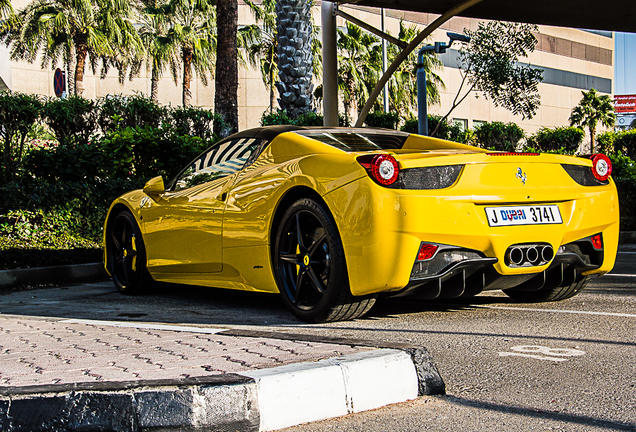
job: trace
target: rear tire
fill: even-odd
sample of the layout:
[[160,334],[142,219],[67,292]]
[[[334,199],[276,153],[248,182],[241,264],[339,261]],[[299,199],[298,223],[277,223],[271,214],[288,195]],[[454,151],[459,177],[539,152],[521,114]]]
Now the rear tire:
[[273,260],[274,272],[283,301],[293,314],[302,321],[313,323],[349,320],[361,317],[370,310],[376,300],[377,295],[353,296],[350,290],[343,246],[335,222],[329,212],[319,203],[313,199],[305,198],[297,201],[284,213],[276,235]]
[[511,298],[518,301],[526,303],[533,303],[559,301],[571,298],[580,292],[586,285],[589,279],[589,276],[579,276],[575,282],[569,285],[563,286],[559,286],[554,288],[542,289],[535,291],[525,291],[515,290],[515,288],[503,290],[503,292]]
[[118,290],[123,293],[133,295],[142,293],[153,281],[146,268],[146,253],[139,226],[131,213],[127,211],[122,211],[112,218],[107,230],[107,261],[109,271]]

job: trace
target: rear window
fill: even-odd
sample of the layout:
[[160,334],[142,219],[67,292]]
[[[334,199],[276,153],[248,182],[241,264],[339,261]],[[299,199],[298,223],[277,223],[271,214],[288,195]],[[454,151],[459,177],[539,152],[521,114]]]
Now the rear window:
[[345,151],[352,152],[357,152],[379,150],[386,150],[401,149],[409,135],[408,133],[393,131],[367,131],[363,129],[353,129],[350,131],[322,129],[324,130],[304,130],[296,131],[297,134],[311,138]]

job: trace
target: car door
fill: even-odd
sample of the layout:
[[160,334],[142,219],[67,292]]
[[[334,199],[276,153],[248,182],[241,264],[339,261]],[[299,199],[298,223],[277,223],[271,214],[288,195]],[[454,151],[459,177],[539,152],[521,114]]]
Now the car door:
[[142,206],[141,212],[148,267],[152,273],[213,273],[222,271],[223,267],[222,245],[223,219],[227,196],[233,185],[237,174],[245,165],[251,155],[260,144],[260,140],[244,138],[222,142],[206,151],[178,175],[161,196],[147,198]]

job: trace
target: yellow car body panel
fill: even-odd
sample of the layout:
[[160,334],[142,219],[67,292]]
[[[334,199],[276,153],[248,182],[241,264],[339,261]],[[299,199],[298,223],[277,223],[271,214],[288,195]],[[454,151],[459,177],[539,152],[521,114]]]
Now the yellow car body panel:
[[[543,272],[549,265],[513,268],[504,264],[506,251],[511,245],[539,241],[550,245],[556,250],[564,244],[599,233],[603,236],[605,257],[601,266],[584,274],[604,274],[613,268],[618,242],[619,220],[618,198],[613,180],[606,185],[587,187],[577,184],[562,167],[562,163],[591,167],[590,160],[558,155],[522,156],[493,156],[486,150],[446,141],[412,135],[399,150],[377,151],[395,156],[401,170],[425,166],[464,165],[458,179],[451,187],[433,190],[408,190],[383,187],[372,180],[355,158],[368,152],[347,152],[292,132],[279,134],[251,165],[231,175],[180,191],[169,191],[158,195],[135,191],[118,198],[111,207],[105,226],[105,244],[110,217],[125,205],[141,228],[147,256],[147,269],[155,280],[253,291],[278,292],[272,254],[277,218],[285,208],[281,205],[290,193],[309,193],[322,199],[333,217],[343,244],[351,291],[355,295],[402,290],[408,283],[421,242],[438,243],[481,251],[485,257],[498,258],[494,268],[501,275],[513,275]],[[547,205],[557,205],[562,218],[562,224],[510,226],[489,226],[485,207]],[[112,269],[105,254],[106,270]]]

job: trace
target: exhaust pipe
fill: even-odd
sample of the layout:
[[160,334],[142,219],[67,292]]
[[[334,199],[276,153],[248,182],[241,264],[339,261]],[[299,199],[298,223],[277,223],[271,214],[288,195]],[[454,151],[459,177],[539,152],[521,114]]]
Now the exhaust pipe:
[[554,249],[550,244],[544,243],[539,243],[537,244],[522,244],[510,246],[506,252],[505,259],[507,265],[520,267],[525,265],[536,266],[543,265],[551,261],[554,257]]
[[535,265],[538,263],[540,256],[539,252],[536,247],[532,246],[526,249],[525,253],[526,255],[526,259],[530,264]]
[[524,261],[524,253],[522,249],[518,247],[512,247],[508,252],[508,261],[512,264],[517,265],[521,265]]
[[541,251],[541,258],[543,261],[548,262],[552,260],[554,256],[554,251],[551,245],[546,245],[548,246],[543,247]]

